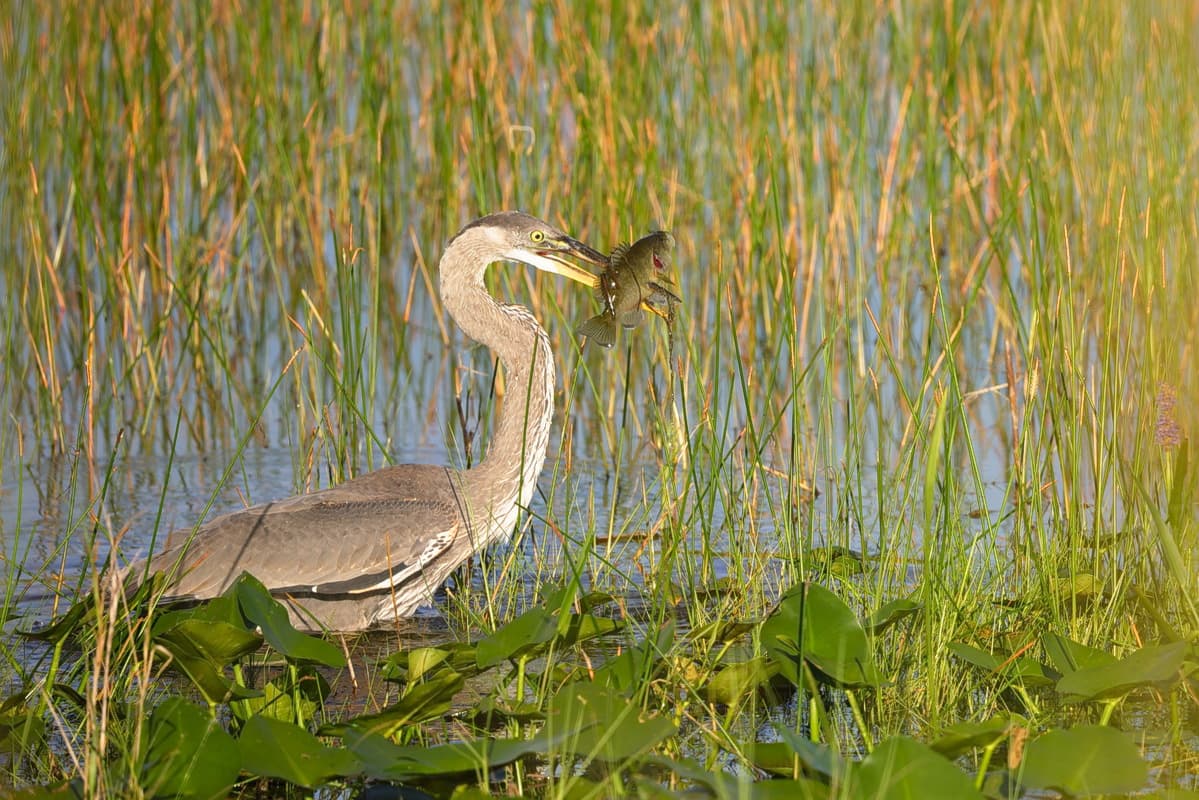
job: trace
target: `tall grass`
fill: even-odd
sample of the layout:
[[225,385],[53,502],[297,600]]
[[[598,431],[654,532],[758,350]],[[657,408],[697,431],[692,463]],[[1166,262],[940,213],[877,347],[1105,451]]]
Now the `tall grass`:
[[[925,603],[919,626],[887,653],[886,673],[911,676],[877,692],[872,715],[877,730],[931,729],[998,703],[943,656],[951,640],[1024,647],[1045,627],[1115,651],[1199,625],[1195,511],[1199,480],[1188,450],[1197,430],[1199,183],[1196,12],[1193,8],[1107,3],[688,4],[668,10],[605,2],[514,5],[483,0],[462,4],[368,6],[114,3],[63,10],[13,3],[0,18],[2,299],[0,474],[6,617],[34,579],[84,592],[116,542],[136,554],[167,524],[192,524],[167,505],[182,479],[216,506],[264,499],[252,454],[289,452],[292,489],[311,489],[396,460],[477,460],[502,391],[489,354],[464,345],[436,299],[436,265],[445,241],[469,218],[508,206],[542,215],[603,249],[660,226],[674,231],[684,306],[672,332],[647,324],[610,353],[578,347],[572,327],[593,312],[593,299],[525,269],[493,268],[489,280],[497,294],[529,305],[552,333],[565,410],[530,526],[489,564],[482,591],[446,610],[464,625],[493,627],[522,604],[531,585],[566,579],[646,599],[639,613],[651,629],[681,606],[691,625],[758,615],[786,584],[829,572],[844,549],[865,553],[865,574],[835,583],[861,612],[909,594]],[[2,670],[18,683],[30,667],[10,656]],[[151,496],[158,511],[129,507]],[[149,464],[149,489],[133,485]]]

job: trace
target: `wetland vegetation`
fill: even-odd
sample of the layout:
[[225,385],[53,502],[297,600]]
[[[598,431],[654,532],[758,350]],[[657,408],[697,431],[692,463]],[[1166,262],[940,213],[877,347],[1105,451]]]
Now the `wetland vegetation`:
[[[0,410],[0,775],[0,784],[28,797],[481,797],[838,797],[1199,796],[1199,472],[1188,449],[1199,430],[1199,95],[1199,12],[1189,5],[1109,2],[708,4],[336,4],[8,3],[0,19]],[[559,412],[538,494],[508,545],[491,549],[438,596],[437,613],[365,638],[296,635],[252,578],[193,610],[156,607],[151,584],[133,598],[109,591],[107,565],[128,563],[208,514],[324,486],[393,461],[468,464],[480,456],[505,385],[485,350],[466,347],[436,298],[436,264],[446,240],[468,219],[507,207],[536,213],[603,251],[656,229],[672,231],[680,303],[671,330],[651,319],[607,350],[584,345],[573,326],[600,311],[591,293],[511,264],[488,272],[496,296],[528,305],[551,334],[559,376]]]

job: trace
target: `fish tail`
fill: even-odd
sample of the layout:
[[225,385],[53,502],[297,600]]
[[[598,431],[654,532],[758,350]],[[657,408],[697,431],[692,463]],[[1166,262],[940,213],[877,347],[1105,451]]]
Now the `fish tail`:
[[620,324],[626,329],[631,329],[635,328],[643,322],[644,318],[642,311],[638,308],[620,315]]
[[606,348],[611,348],[615,345],[617,328],[614,319],[610,319],[608,315],[600,314],[585,321],[579,325],[576,332],[580,335],[585,336],[596,344]]

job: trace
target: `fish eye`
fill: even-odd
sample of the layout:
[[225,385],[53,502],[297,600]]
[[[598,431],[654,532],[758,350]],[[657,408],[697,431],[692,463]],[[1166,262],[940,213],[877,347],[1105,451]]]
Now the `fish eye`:
[[545,233],[540,230],[534,230],[530,235],[530,240],[534,243],[540,243],[544,241],[545,237]]

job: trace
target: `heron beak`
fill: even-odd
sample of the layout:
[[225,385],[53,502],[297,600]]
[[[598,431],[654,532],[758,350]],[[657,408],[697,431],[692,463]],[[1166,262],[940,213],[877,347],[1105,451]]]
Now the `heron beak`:
[[533,266],[562,276],[583,284],[593,289],[599,287],[600,277],[567,259],[567,255],[588,263],[605,268],[609,265],[607,257],[582,242],[570,237],[565,237],[559,240],[545,242],[545,248],[535,251],[534,255],[538,257]]

